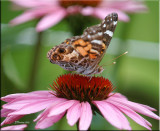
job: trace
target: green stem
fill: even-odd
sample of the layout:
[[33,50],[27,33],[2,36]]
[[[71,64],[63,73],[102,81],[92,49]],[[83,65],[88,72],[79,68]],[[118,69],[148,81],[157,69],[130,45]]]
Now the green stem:
[[91,126],[90,126],[87,131],[91,131]]
[[37,74],[38,67],[40,55],[41,44],[42,40],[42,33],[44,32],[40,32],[39,31],[38,36],[35,49],[34,54],[34,56],[31,70],[30,74],[29,81],[28,91],[33,91],[35,87],[36,74]]
[[77,128],[77,131],[79,131],[79,120],[76,124]]

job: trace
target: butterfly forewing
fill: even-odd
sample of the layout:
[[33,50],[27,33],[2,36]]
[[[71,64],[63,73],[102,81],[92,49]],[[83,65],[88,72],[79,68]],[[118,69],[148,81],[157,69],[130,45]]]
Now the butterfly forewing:
[[75,71],[80,74],[89,75],[100,73],[103,71],[103,68],[98,65],[103,57],[105,53],[105,52],[109,45],[113,35],[113,33],[117,24],[118,16],[116,13],[113,13],[109,15],[101,22],[103,23],[93,26],[92,26],[84,30],[83,34],[80,36],[75,36],[69,39],[66,39],[64,42],[57,46],[51,49],[48,53],[48,57],[52,63],[60,65],[63,68],[67,70]]

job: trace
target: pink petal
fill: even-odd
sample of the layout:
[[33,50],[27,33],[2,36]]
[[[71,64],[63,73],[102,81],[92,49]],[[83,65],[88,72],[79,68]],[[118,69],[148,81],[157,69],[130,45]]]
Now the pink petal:
[[115,106],[109,103],[108,102],[109,106],[111,106],[113,110],[115,110],[116,113],[119,118],[120,121],[123,121],[121,122],[122,126],[122,129],[129,130],[131,130],[130,124],[127,119],[119,109]]
[[64,112],[68,109],[74,104],[79,103],[79,101],[75,100],[69,100],[58,104],[54,106],[51,107],[53,108],[51,108],[49,113],[48,116],[49,117],[60,114]]
[[130,108],[137,112],[150,117],[156,119],[160,120],[160,117],[158,116],[154,113],[143,106],[137,103],[133,102],[120,99],[111,97],[107,99],[112,100],[118,103],[125,105]]
[[[126,97],[123,95],[119,93],[110,93],[109,96],[113,98],[113,97],[117,98],[124,99],[128,100],[127,97]],[[158,111],[156,109],[146,105],[142,104],[139,104],[142,106],[152,111]]]
[[36,28],[37,31],[40,32],[47,29],[52,26],[56,24],[67,15],[66,11],[62,8],[58,8],[60,9],[56,9],[58,10],[54,12],[47,15],[41,19]]
[[14,111],[15,110],[7,109],[1,109],[1,117],[7,117],[8,114]]
[[53,96],[54,97],[51,93],[48,92],[50,91],[32,91],[34,92],[24,93],[11,94],[4,97],[1,97],[1,100],[6,102],[10,102],[15,99],[21,97],[26,96],[24,95],[29,96],[32,94],[35,95],[39,95],[40,97],[44,96],[44,97],[48,96],[49,97]]
[[10,23],[12,26],[24,23],[25,22],[29,21],[33,19],[35,19],[34,11],[30,11],[26,12],[19,16],[10,21]]
[[20,0],[9,0],[12,2],[17,5],[27,8],[29,8],[39,6],[39,3],[41,2],[37,2],[33,0],[22,0],[24,1]]
[[39,91],[34,91],[27,94],[32,94],[36,95],[34,94],[38,95],[42,97],[42,96],[46,97],[44,96],[51,96],[55,97],[49,92],[51,91],[46,90],[43,90]]
[[134,111],[126,106],[125,106],[113,101],[108,101],[110,100],[106,101],[109,102],[114,105],[123,112],[137,123],[142,126],[148,129],[149,130],[151,130],[151,128],[147,125],[146,120]]
[[9,102],[19,97],[24,95],[26,93],[19,93],[15,94],[11,94],[4,97],[1,97],[1,100],[7,102]]
[[3,108],[11,109],[16,110],[21,108],[29,104],[31,104],[37,102],[38,103],[42,101],[47,101],[51,100],[50,101],[58,98],[53,98],[55,97],[51,98],[37,96],[33,95],[35,96],[29,95],[31,96],[23,96],[16,99],[11,102],[8,103],[3,105]]
[[96,7],[98,8],[87,7],[85,8],[83,8],[81,12],[83,15],[91,15],[97,17],[101,19],[103,19],[109,14],[114,12],[118,13],[118,20],[124,21],[127,22],[129,21],[129,17],[123,12],[120,10],[108,8],[107,9],[103,8],[100,8]]
[[43,112],[38,115],[36,119],[33,120],[34,122],[39,120],[42,119],[44,118],[42,117],[47,117],[48,113],[48,108],[46,108]]
[[78,120],[80,116],[81,110],[81,104],[80,103],[76,103],[78,104],[74,104],[71,108],[68,109],[67,114],[67,119],[70,126],[73,126]]
[[136,1],[130,0],[128,1],[112,1],[114,2],[110,1],[110,3],[108,3],[110,8],[115,8],[123,11],[135,13],[133,12],[142,12],[147,11],[147,7],[145,5],[142,1]]
[[81,113],[79,123],[79,130],[87,130],[89,127],[91,123],[92,117],[92,110],[90,104],[87,102],[82,102],[81,105],[82,105],[81,109]]
[[108,103],[101,101],[93,101],[93,104],[95,104],[102,114],[106,120],[112,124],[114,126],[119,129],[123,129],[122,122],[117,115],[117,114],[113,108],[114,107],[111,107]]
[[35,0],[11,0],[12,2],[20,6],[27,8],[32,8],[40,6],[50,6],[50,5],[54,6],[58,5],[58,1],[56,0],[37,0],[39,1]]
[[26,129],[27,125],[26,124],[23,124],[19,125],[14,125],[1,128],[1,130],[9,130],[7,131],[12,130],[24,130],[25,127]]
[[64,116],[65,112],[64,112],[61,114],[50,117],[47,117],[43,119],[42,119],[39,121],[37,123],[35,128],[38,129],[43,129],[47,128],[51,126],[55,123],[57,122]]
[[124,99],[128,100],[127,97],[126,97],[123,95],[119,93],[110,93],[109,96],[110,98],[111,96],[114,97]]
[[31,20],[36,18],[40,18],[41,17],[47,13],[49,13],[53,10],[55,9],[52,8],[38,8],[34,9],[28,10],[21,15],[17,17],[10,21],[10,24],[14,26],[15,25],[17,25]]
[[74,6],[69,6],[66,11],[68,11],[66,12],[70,14],[68,15],[72,15],[75,14],[80,13],[83,7],[76,5]]
[[52,108],[53,107],[57,105],[58,104],[62,103],[69,100],[63,98],[59,98],[56,100],[54,100],[52,104],[50,105],[52,106],[47,107],[43,112],[38,115],[38,116],[34,121],[40,120],[45,118],[48,117],[48,114]]
[[52,104],[53,102],[53,100],[45,100],[37,102],[36,102],[29,104],[28,104],[24,106],[18,110],[14,112],[9,114],[9,116],[12,115],[18,115],[29,114],[33,113],[38,112],[46,108]]
[[22,115],[13,115],[15,116],[10,116],[6,117],[6,118],[1,124],[1,126],[6,124],[10,124],[18,120],[24,116]]
[[148,109],[149,110],[154,111],[158,111],[156,109],[149,106],[142,104],[138,104]]

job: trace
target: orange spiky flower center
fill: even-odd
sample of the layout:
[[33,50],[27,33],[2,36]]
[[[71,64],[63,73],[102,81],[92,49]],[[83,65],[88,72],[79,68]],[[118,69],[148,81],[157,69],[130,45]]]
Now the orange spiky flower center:
[[100,4],[102,0],[59,0],[61,6],[62,6],[66,8],[70,6],[77,5],[84,6],[82,7],[89,6],[95,7]]
[[63,98],[65,98],[69,100],[78,100],[82,102],[82,101],[86,101],[90,102],[94,100],[103,100],[108,98],[110,93],[114,90],[112,83],[109,80],[102,77],[93,77],[91,78],[89,77],[76,74],[66,74],[57,78],[56,81],[53,81],[52,85],[50,85],[52,89],[53,89],[55,93],[52,93],[58,97]]

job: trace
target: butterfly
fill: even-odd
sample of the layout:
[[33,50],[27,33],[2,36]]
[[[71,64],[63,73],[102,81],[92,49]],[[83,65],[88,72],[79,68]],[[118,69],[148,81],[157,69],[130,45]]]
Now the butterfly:
[[88,76],[95,74],[99,74],[103,72],[103,67],[99,65],[109,45],[116,27],[118,19],[118,14],[116,13],[112,13],[105,17],[105,18],[100,24],[89,27],[86,28],[81,36],[76,36],[67,39],[59,45],[58,45],[54,47],[48,52],[47,56],[51,63],[59,65],[61,67],[66,70],[71,71],[75,71],[79,74],[87,75]]

